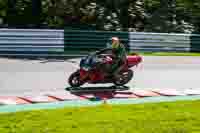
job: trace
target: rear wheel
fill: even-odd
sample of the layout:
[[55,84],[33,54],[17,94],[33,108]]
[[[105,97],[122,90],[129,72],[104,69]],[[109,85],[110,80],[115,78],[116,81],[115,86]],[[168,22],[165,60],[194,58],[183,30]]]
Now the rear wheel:
[[134,74],[132,70],[129,69],[128,71],[124,72],[120,72],[120,74],[116,77],[114,79],[113,83],[118,86],[121,86],[126,84],[132,79]]
[[80,75],[79,71],[75,71],[77,72],[72,73],[69,78],[68,81],[69,85],[72,87],[79,87],[85,83],[81,81],[80,80]]

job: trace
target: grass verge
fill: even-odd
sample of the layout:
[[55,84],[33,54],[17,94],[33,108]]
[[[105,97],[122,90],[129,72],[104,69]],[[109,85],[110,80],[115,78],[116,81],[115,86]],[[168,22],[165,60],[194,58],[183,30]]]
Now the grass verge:
[[65,133],[69,132],[74,133],[138,133],[185,133],[200,132],[200,128],[199,124],[200,118],[200,111],[197,109],[200,105],[200,101],[182,101],[180,102],[166,103],[162,103],[131,105],[103,105],[95,107],[68,108],[52,110],[48,110],[34,111],[3,114],[0,115],[0,132],[4,133]]
[[[197,52],[130,52],[129,55],[137,53],[135,54],[139,54],[147,56],[200,56],[200,51],[199,53]],[[95,52],[92,50],[90,51],[65,51],[65,54],[69,54],[76,55],[81,54],[79,55],[83,54],[81,55],[87,55],[92,52]]]
[[[185,52],[139,52],[137,53],[143,55],[148,56],[200,56],[200,53]],[[130,54],[132,54],[131,52]]]

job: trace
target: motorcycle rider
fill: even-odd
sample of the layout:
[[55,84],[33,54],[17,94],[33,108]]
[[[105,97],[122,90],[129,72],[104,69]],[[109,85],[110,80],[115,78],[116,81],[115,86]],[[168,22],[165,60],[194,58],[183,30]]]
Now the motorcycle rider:
[[112,44],[111,42],[112,55],[113,63],[111,65],[111,75],[117,76],[117,75],[122,69],[124,65],[126,65],[127,62],[125,61],[127,61],[126,56],[127,56],[126,51],[124,44],[121,43],[119,38],[117,37],[112,37],[111,40]]
[[[105,72],[107,73],[103,73],[107,76],[113,76],[117,77],[118,73],[122,70],[123,66],[126,65],[126,60],[127,62],[126,55],[127,57],[126,52],[125,46],[121,43],[119,38],[117,37],[112,37],[111,39],[111,43],[108,43],[107,46],[109,50],[110,48],[112,52],[112,57],[111,55],[112,60],[112,64],[99,63],[101,64],[97,65],[96,63],[98,59],[94,56],[91,54],[92,56],[85,57],[85,58],[80,64],[82,68],[83,64],[85,68],[88,67],[93,67],[94,65],[101,70],[103,71],[101,72]],[[100,53],[105,50],[107,50],[107,49],[103,49]]]

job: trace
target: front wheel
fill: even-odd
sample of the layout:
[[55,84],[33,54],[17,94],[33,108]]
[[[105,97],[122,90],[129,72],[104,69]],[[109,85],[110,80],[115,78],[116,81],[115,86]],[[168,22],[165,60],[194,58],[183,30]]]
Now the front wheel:
[[113,83],[118,86],[122,86],[126,84],[132,79],[134,74],[132,70],[129,69],[128,71],[124,72],[120,72],[120,74],[116,77],[114,79]]
[[79,71],[75,71],[77,72],[72,73],[69,78],[68,81],[69,85],[72,87],[79,87],[84,84],[81,80],[80,82],[80,75]]

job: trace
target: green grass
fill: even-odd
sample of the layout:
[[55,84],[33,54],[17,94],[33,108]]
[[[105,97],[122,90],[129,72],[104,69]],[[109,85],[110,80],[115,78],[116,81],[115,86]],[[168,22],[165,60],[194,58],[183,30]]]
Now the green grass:
[[[199,53],[197,52],[136,52],[137,54],[139,54],[147,56],[200,56],[200,51]],[[71,50],[73,51],[65,51],[65,54],[73,54],[71,55],[76,54],[74,55],[79,54],[83,54],[83,55],[85,54],[86,55],[92,52],[94,52],[93,50],[89,51],[75,51]],[[135,52],[131,52],[128,54],[132,55],[130,54],[134,54],[136,53]]]
[[133,133],[200,133],[200,110],[199,112],[200,101],[183,101],[185,102],[180,102],[152,104],[128,105],[103,105],[95,107],[68,108],[53,110],[32,111],[28,112],[23,112],[4,114],[0,114],[0,133],[69,133]]
[[137,53],[143,55],[148,56],[200,56],[200,53],[185,52],[139,52]]

